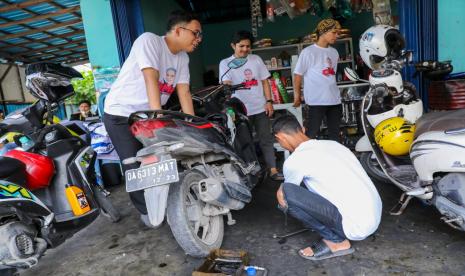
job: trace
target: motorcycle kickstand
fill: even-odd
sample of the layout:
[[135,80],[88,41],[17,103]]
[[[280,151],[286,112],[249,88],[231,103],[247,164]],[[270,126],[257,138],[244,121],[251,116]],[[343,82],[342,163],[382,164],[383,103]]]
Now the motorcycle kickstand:
[[227,219],[227,224],[230,226],[235,224],[236,222],[237,221],[233,219],[232,216],[231,212],[229,212],[227,213],[227,217],[228,221]]
[[390,215],[396,215],[394,216],[400,215],[403,213],[411,199],[414,197],[410,195],[407,195],[407,193],[403,193],[400,198],[398,203],[389,211]]

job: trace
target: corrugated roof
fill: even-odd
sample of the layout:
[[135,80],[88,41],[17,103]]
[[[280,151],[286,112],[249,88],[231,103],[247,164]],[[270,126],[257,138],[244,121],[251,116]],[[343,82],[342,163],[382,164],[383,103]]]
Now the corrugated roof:
[[83,62],[88,62],[88,57],[80,9],[80,0],[0,0],[0,59],[12,62],[17,62],[30,63],[42,61],[50,61],[70,63]]

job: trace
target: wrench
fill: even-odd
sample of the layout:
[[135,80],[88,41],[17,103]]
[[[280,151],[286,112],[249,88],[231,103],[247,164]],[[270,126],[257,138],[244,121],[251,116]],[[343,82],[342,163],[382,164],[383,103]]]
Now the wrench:
[[286,242],[288,237],[290,237],[306,232],[310,230],[306,228],[292,232],[288,233],[283,235],[273,234],[273,238],[276,239],[281,239],[277,242],[281,244],[282,244]]

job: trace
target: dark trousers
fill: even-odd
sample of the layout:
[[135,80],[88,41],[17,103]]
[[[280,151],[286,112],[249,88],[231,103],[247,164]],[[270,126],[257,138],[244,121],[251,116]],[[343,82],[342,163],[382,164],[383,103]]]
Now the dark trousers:
[[340,142],[339,135],[340,131],[340,127],[342,116],[342,105],[341,104],[337,105],[327,105],[329,106],[316,105],[308,106],[308,116],[306,126],[306,135],[311,138],[314,139],[319,135],[321,123],[322,123],[324,116],[326,116],[327,120],[328,135],[330,140]]
[[[103,117],[104,124],[107,132],[119,156],[121,161],[127,158],[136,156],[137,151],[141,149],[143,145],[134,137],[130,131],[127,117],[112,115],[105,113]],[[143,214],[147,214],[147,212],[144,195],[144,190],[129,193],[130,198],[136,208],[139,212]],[[125,173],[126,170],[138,168],[141,165],[138,163],[133,163],[135,164],[123,165],[123,170]]]
[[266,164],[268,168],[276,168],[276,161],[275,157],[273,144],[274,140],[271,131],[271,123],[269,118],[264,111],[263,113],[256,114],[254,115],[248,116],[249,119],[256,132],[260,147],[265,160]]
[[330,202],[321,196],[308,190],[307,188],[289,183],[283,183],[282,186],[285,199],[287,203],[287,207],[283,211],[288,213],[295,218],[302,222],[304,226],[317,232],[324,239],[332,242],[339,243],[346,239],[342,225],[342,217],[337,208]]

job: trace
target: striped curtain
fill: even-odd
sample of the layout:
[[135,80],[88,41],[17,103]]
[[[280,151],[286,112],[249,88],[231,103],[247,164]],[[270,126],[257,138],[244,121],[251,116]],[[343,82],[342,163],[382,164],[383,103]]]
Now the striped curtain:
[[[400,31],[405,37],[408,50],[414,50],[414,62],[429,60],[438,60],[438,17],[437,13],[438,7],[437,0],[399,0],[398,4],[398,8],[400,20]],[[428,107],[428,92],[427,90],[429,85],[428,81],[419,75],[414,78],[415,69],[412,65],[404,68],[403,75],[404,80],[411,82],[415,85],[424,104],[425,111]]]

